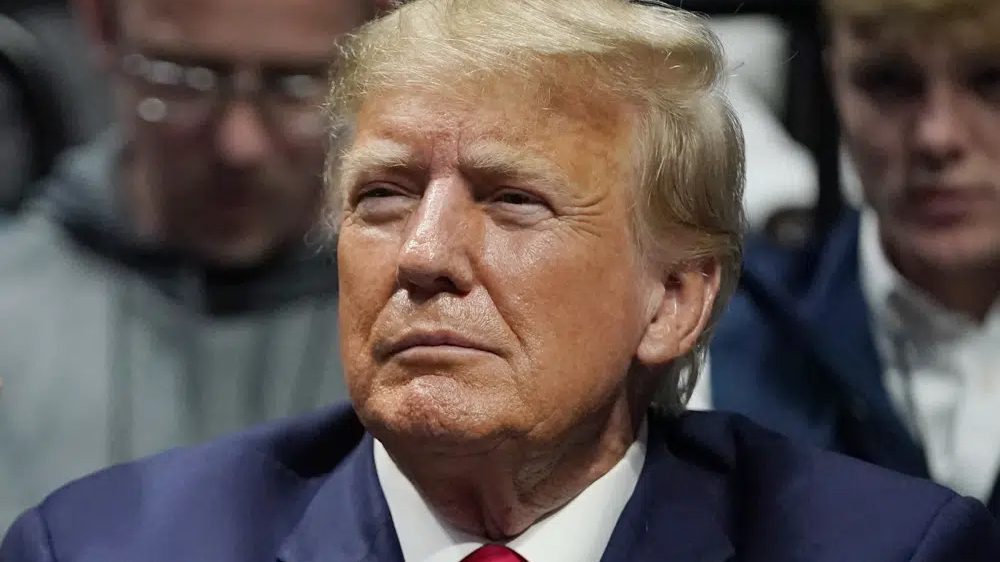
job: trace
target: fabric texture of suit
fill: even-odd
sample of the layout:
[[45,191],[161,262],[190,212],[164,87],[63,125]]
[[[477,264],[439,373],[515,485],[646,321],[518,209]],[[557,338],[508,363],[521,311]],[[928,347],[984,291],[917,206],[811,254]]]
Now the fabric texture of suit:
[[[132,561],[239,562],[402,561],[399,544],[374,468],[372,441],[349,407],[338,406],[311,416],[273,424],[196,448],[175,450],[144,460],[114,467],[64,487],[17,520],[0,548],[2,562],[91,562]],[[1000,528],[981,505],[929,482],[900,475],[846,457],[798,445],[737,416],[717,413],[691,413],[676,417],[651,416],[647,458],[637,487],[617,524],[602,561],[720,562],[725,560],[829,562],[840,561],[994,561],[1000,559]]]
[[[712,405],[717,409],[736,412],[785,435],[924,479],[930,476],[923,448],[912,436],[896,412],[883,382],[883,367],[876,348],[868,308],[862,292],[859,253],[859,213],[852,211],[846,213],[826,239],[800,252],[779,248],[763,239],[751,241],[746,248],[744,273],[739,290],[719,323],[710,348]],[[995,485],[989,506],[994,515],[1000,516],[1000,485]]]

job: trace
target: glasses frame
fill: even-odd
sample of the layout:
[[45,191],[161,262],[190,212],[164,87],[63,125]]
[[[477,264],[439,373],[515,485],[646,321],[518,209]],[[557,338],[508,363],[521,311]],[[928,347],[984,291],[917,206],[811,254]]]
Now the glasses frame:
[[270,132],[295,139],[308,140],[323,137],[327,128],[322,106],[326,91],[327,78],[320,79],[306,73],[287,73],[279,78],[293,90],[278,91],[266,77],[268,70],[265,66],[235,66],[228,70],[221,70],[206,64],[187,64],[164,58],[147,56],[136,50],[131,50],[120,58],[120,73],[135,83],[139,92],[135,107],[138,117],[147,123],[173,127],[179,130],[190,131],[200,128],[218,119],[224,109],[236,101],[250,102]]

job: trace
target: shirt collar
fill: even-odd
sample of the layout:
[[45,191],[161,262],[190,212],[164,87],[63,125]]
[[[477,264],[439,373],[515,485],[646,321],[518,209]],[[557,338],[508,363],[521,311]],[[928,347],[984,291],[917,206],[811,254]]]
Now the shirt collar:
[[[868,304],[876,330],[898,336],[905,334],[908,340],[939,340],[978,329],[975,321],[962,314],[945,308],[924,292],[904,278],[891,263],[882,245],[877,216],[869,207],[862,211],[860,226],[859,256],[861,268],[861,285],[864,297]],[[997,324],[1000,320],[1000,302],[992,309],[986,324]]]
[[[644,420],[636,439],[616,465],[562,508],[542,519],[507,544],[530,562],[599,562],[618,520],[638,481],[645,460],[649,426]],[[408,562],[457,562],[489,541],[456,529],[436,515],[432,509],[390,457],[382,444],[376,440],[374,450],[376,472],[390,511],[404,558]]]

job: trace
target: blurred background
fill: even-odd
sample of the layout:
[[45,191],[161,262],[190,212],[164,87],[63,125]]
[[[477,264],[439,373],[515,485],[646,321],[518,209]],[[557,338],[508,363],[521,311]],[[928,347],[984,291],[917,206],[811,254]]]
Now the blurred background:
[[[851,201],[856,199],[857,189],[849,172],[841,190],[836,129],[823,72],[817,3],[812,0],[692,0],[672,2],[691,10],[712,15],[712,24],[725,44],[731,68],[730,95],[746,129],[749,166],[746,204],[753,228],[769,230],[794,244],[813,225],[812,212],[818,208],[819,223],[838,213],[842,190]],[[103,77],[94,68],[86,42],[65,0],[5,0],[0,22],[0,101],[2,136],[0,140],[0,207],[8,216],[17,212],[38,188],[37,180],[49,172],[57,155],[67,147],[85,142],[109,126],[112,117],[110,91]]]

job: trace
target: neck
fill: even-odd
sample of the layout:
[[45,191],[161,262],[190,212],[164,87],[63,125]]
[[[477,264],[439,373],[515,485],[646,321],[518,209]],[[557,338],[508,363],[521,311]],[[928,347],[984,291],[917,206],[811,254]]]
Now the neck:
[[904,256],[898,253],[888,252],[891,260],[903,277],[929,295],[938,303],[948,309],[962,314],[981,323],[985,320],[1000,295],[1000,263],[981,266],[960,268],[946,268],[935,267],[918,259]]
[[438,514],[458,529],[493,540],[504,540],[518,535],[544,516],[560,508],[615,466],[622,458],[635,439],[646,409],[635,411],[625,400],[555,440],[527,445],[518,439],[510,439],[489,452],[472,456],[428,454],[426,448],[398,446],[389,449],[393,459]]

